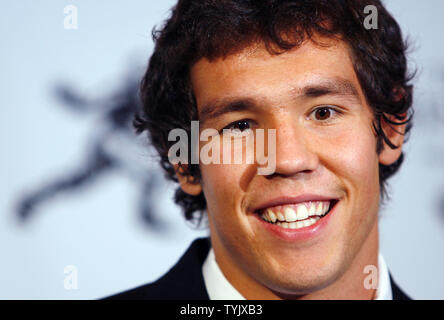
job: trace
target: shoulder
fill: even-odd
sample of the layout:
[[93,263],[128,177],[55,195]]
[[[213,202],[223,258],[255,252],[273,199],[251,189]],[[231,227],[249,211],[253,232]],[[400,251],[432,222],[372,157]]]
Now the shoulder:
[[210,243],[209,238],[201,238],[194,241],[180,259],[168,272],[155,282],[143,285],[105,298],[107,300],[178,300],[182,299],[193,300],[208,300],[209,298],[205,286],[202,273],[202,266],[210,248]]

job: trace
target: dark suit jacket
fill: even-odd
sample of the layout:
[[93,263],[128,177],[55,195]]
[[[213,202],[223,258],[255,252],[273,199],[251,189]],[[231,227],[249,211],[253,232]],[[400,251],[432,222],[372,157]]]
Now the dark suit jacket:
[[[205,259],[210,249],[210,241],[208,237],[195,240],[180,259],[176,265],[167,273],[155,282],[138,287],[106,298],[112,300],[138,300],[142,299],[147,300],[209,300],[209,296],[206,290],[201,270]],[[393,300],[411,300],[396,284],[390,274],[391,285],[393,296]]]

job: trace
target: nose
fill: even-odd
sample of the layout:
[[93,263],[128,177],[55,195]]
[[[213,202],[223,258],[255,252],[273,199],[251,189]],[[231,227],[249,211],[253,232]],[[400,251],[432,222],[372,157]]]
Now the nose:
[[291,177],[311,173],[317,169],[319,165],[319,158],[316,149],[316,144],[311,137],[311,133],[301,126],[293,123],[281,123],[277,126],[276,133],[276,165],[274,174],[267,176],[270,178],[278,176],[285,177]]

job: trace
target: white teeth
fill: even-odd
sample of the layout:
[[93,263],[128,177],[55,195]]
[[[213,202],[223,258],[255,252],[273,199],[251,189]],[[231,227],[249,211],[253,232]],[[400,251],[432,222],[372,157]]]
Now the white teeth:
[[322,202],[320,202],[317,207],[316,210],[316,215],[318,215],[318,216],[323,214],[324,213],[323,208],[324,207]]
[[312,225],[316,223],[320,218],[321,217],[314,217],[302,221],[288,222],[284,222],[278,221],[274,224],[283,228],[290,229],[298,229],[311,226]]
[[275,214],[274,213],[271,209],[268,209],[267,212],[269,217],[269,221],[274,222],[272,223],[276,222],[277,219]]
[[323,204],[323,214],[326,214],[330,207],[331,202],[330,204],[330,202],[327,202]]
[[[287,207],[284,209],[285,219],[286,221],[291,222],[295,221],[300,219],[299,216],[298,217],[296,213],[291,207]],[[299,213],[299,210],[298,211]]]
[[311,203],[310,201],[309,208],[308,212],[309,216],[313,216],[316,215],[316,203],[312,202]]
[[[290,228],[298,228],[302,226],[314,224],[318,219],[326,214],[330,207],[330,201],[309,201],[311,202],[301,203],[294,205],[278,206],[272,209],[272,208],[267,209],[262,215],[262,218],[267,221],[279,225],[279,223],[286,223],[284,227],[286,228],[290,226],[288,225],[294,226]],[[299,223],[293,224],[295,222],[302,222],[302,224]]]
[[297,206],[297,220],[302,220],[308,218],[309,214],[309,213],[306,206],[304,204]]

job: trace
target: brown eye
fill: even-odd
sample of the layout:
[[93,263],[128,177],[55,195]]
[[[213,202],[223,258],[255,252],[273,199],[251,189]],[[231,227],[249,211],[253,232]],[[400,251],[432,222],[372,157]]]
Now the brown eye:
[[242,120],[234,123],[233,128],[236,129],[240,129],[238,130],[242,131],[246,130],[250,128],[250,123],[246,120]]
[[252,128],[251,121],[252,120],[245,119],[243,120],[239,120],[232,123],[223,129],[234,130],[238,130],[242,132]]
[[320,109],[315,110],[315,115],[314,115],[316,120],[323,121],[328,120],[331,116],[331,112],[330,108],[324,107],[322,108],[318,108]]

